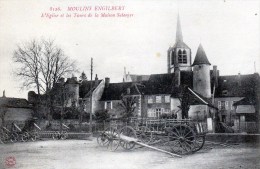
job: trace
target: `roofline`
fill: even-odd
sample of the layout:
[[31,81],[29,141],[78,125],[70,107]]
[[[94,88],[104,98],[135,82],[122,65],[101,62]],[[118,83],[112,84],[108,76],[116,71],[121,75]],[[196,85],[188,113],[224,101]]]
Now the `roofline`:
[[203,99],[194,92],[188,87],[188,90],[191,92],[198,98],[207,105],[209,104],[205,101],[203,100],[205,99]]

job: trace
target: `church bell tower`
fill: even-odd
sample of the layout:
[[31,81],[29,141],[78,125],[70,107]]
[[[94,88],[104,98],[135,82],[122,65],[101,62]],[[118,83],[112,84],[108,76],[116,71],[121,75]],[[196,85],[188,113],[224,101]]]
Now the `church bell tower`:
[[192,71],[191,62],[191,50],[183,41],[182,31],[181,28],[180,19],[179,14],[177,18],[177,23],[176,38],[174,46],[169,48],[167,53],[167,63],[168,73],[173,73],[174,71],[174,70],[178,69],[181,71]]

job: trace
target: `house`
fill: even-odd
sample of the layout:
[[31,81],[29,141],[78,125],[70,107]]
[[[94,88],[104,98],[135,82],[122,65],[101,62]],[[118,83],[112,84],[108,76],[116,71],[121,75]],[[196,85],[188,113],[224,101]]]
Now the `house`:
[[3,125],[8,125],[12,123],[13,122],[24,124],[25,122],[26,121],[32,118],[33,114],[34,113],[33,108],[26,99],[20,98],[16,98],[6,97],[5,94],[5,90],[2,97],[0,97],[0,113],[1,117],[0,122],[0,126]]
[[73,104],[77,106],[84,105],[84,110],[90,110],[93,114],[97,111],[107,111],[112,117],[120,117],[125,110],[122,108],[122,98],[127,97],[135,98],[136,102],[133,106],[135,107],[133,113],[135,117],[154,118],[159,118],[164,114],[172,114],[179,119],[187,118],[202,121],[206,121],[209,129],[213,131],[215,123],[222,122],[229,126],[233,126],[239,132],[245,131],[239,126],[250,124],[258,126],[260,109],[260,78],[258,73],[243,75],[239,74],[237,75],[221,76],[216,64],[211,67],[210,61],[201,43],[199,44],[193,61],[191,48],[184,42],[181,28],[180,17],[178,16],[175,42],[167,51],[167,73],[161,74],[139,75],[127,73],[124,67],[123,82],[115,83],[110,83],[110,79],[100,80],[96,76],[95,80],[91,81],[86,80],[79,83],[75,77],[68,79],[64,85],[68,87],[65,91],[71,91],[73,94],[66,95],[67,106],[72,106]]

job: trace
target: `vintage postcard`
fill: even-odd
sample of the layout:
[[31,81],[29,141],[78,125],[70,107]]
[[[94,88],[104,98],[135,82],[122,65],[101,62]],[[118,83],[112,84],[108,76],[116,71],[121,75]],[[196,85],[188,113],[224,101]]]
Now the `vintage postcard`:
[[0,152],[0,169],[149,169],[189,169],[194,168],[203,169],[260,168],[259,156],[260,124],[260,0],[214,0],[210,1],[200,0],[30,0],[0,0]]

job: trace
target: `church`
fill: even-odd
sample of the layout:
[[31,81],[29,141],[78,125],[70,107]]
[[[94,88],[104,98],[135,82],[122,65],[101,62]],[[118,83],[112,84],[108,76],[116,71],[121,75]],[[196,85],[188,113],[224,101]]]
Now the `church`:
[[[180,119],[190,119],[207,122],[209,130],[213,130],[215,122],[220,122],[227,126],[231,127],[236,132],[257,132],[259,127],[260,93],[260,78],[258,73],[243,75],[240,74],[236,75],[220,76],[219,71],[215,65],[211,67],[211,63],[201,43],[199,44],[194,59],[192,57],[192,52],[188,45],[184,42],[179,15],[178,15],[175,44],[167,50],[167,73],[162,74],[140,75],[131,74],[124,69],[123,81],[118,83],[111,83],[108,77],[103,80],[98,79],[97,75],[94,81],[85,80],[78,82],[76,77],[70,78],[64,84],[64,79],[60,82],[74,91],[74,95],[67,98],[71,104],[72,100],[77,105],[84,104],[87,112],[107,111],[113,117],[117,118],[121,116],[124,110],[120,104],[123,96],[130,96],[136,99],[133,105],[135,107],[133,116],[143,118],[153,118],[155,119],[167,116],[171,116]],[[28,100],[33,100],[32,93],[29,93]]]

